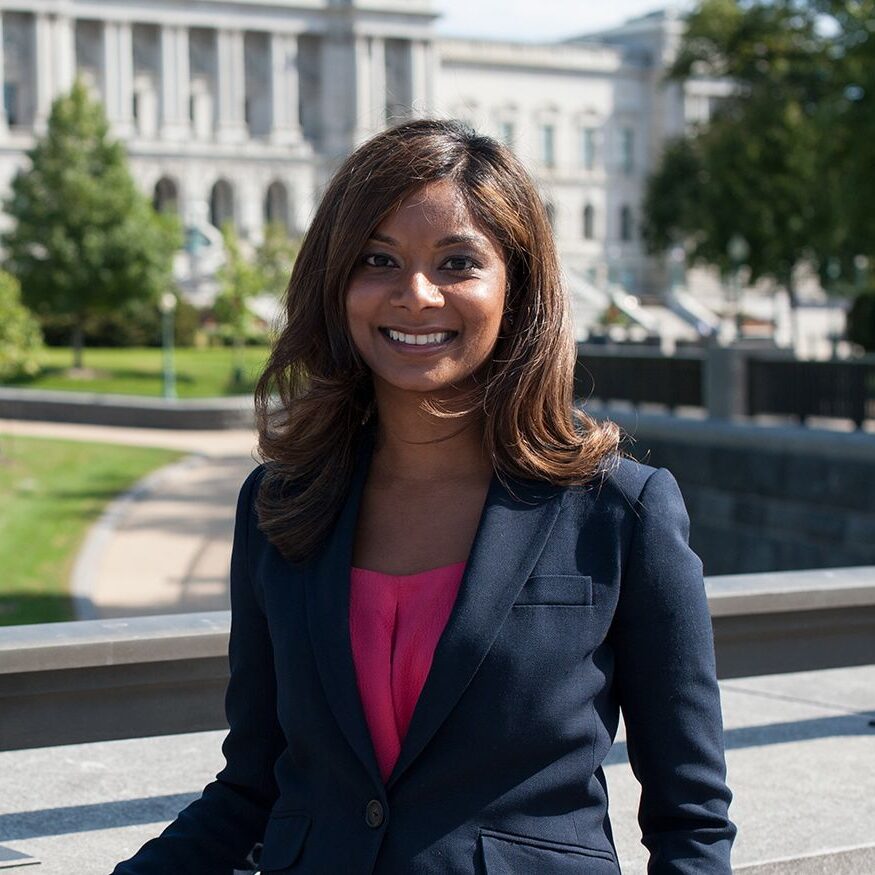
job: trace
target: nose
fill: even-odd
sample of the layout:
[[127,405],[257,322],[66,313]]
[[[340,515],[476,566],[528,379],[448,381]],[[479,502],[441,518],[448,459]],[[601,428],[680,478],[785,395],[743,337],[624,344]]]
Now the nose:
[[429,308],[444,307],[444,298],[440,288],[433,283],[423,271],[419,270],[404,271],[392,295],[392,303],[396,306],[406,308],[412,311],[417,311]]

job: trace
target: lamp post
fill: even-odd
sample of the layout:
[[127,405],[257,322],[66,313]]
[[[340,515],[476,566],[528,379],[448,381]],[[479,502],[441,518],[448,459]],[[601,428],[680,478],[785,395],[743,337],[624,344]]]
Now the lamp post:
[[750,253],[750,247],[745,238],[736,232],[728,242],[727,250],[732,270],[730,283],[731,297],[734,303],[734,313],[736,333],[736,339],[742,339],[741,292],[740,270],[746,261]]
[[173,399],[177,398],[174,362],[174,318],[177,305],[177,296],[169,291],[163,293],[159,300],[159,309],[162,315],[162,349],[163,371],[163,397],[167,399]]

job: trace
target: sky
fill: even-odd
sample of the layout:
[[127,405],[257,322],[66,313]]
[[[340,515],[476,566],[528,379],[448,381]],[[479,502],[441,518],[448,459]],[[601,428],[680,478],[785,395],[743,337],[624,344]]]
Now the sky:
[[603,3],[592,0],[433,0],[433,7],[444,14],[437,22],[438,32],[446,36],[477,37],[532,41],[557,39],[616,25],[629,18],[672,5],[685,9],[690,6],[690,2],[665,0],[613,0]]

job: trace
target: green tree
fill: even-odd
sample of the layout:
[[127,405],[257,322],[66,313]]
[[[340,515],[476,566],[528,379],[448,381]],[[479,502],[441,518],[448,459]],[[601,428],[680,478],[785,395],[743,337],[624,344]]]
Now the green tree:
[[867,255],[871,264],[875,260],[875,152],[872,145],[875,141],[875,0],[817,0],[813,4],[831,26],[828,73],[832,94],[823,114],[824,137],[821,151],[824,163],[832,172],[824,180],[822,194],[834,202],[842,221],[835,226],[830,241],[835,265],[846,289],[859,285],[854,266],[855,256]]
[[15,222],[13,229],[2,237],[9,271],[19,279],[25,303],[37,314],[67,314],[73,319],[74,367],[82,366],[83,329],[87,317],[110,312],[133,299],[152,301],[171,283],[172,254],[181,241],[178,221],[169,216],[157,216],[146,197],[138,191],[128,169],[126,155],[122,145],[110,139],[102,105],[92,100],[83,84],[77,81],[69,95],[59,97],[53,104],[46,134],[29,152],[30,167],[16,175],[5,209]]
[[20,287],[18,282],[11,274],[0,270],[0,381],[23,375],[35,375],[39,370],[38,353],[42,347],[42,338],[37,320],[21,303]]
[[847,337],[852,342],[860,345],[868,352],[875,352],[875,285],[855,296],[847,318]]
[[255,259],[257,266],[263,278],[264,290],[279,295],[286,289],[291,270],[300,248],[300,240],[289,236],[285,227],[278,223],[270,223],[265,227],[263,242],[257,247]]
[[249,307],[250,300],[266,291],[265,277],[256,260],[246,255],[231,221],[224,223],[222,230],[226,261],[218,273],[220,291],[213,305],[214,314],[218,322],[227,329],[234,349],[232,381],[237,385],[242,385],[244,380],[243,348],[248,338],[257,333],[256,318]]
[[669,77],[682,82],[700,75],[728,78],[734,87],[707,123],[693,130],[684,140],[671,144],[648,184],[644,205],[644,238],[651,251],[658,252],[671,243],[685,242],[690,261],[715,265],[724,275],[732,269],[729,241],[738,233],[748,242],[750,278],[771,277],[787,289],[792,306],[797,302],[793,276],[799,263],[820,264],[836,221],[837,202],[822,196],[826,165],[822,152],[824,114],[832,86],[826,73],[829,43],[821,34],[814,5],[794,0],[777,0],[767,3],[732,0],[704,0],[688,17],[687,29]]

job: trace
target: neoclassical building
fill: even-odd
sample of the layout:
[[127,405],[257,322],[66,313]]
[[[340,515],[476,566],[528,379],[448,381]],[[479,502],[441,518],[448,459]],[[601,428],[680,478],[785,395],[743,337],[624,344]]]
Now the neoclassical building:
[[78,74],[103,101],[114,133],[125,142],[137,180],[160,208],[178,210],[189,225],[209,228],[231,218],[242,235],[256,240],[266,221],[281,222],[295,232],[305,229],[322,185],[339,159],[358,143],[394,119],[427,114],[460,118],[510,144],[538,178],[569,274],[597,285],[615,281],[634,292],[657,293],[667,280],[661,266],[644,255],[638,229],[643,185],[666,140],[707,115],[712,102],[727,92],[727,83],[703,79],[681,86],[663,81],[683,28],[678,14],[668,10],[633,19],[617,28],[545,45],[441,38],[435,31],[441,0],[144,0],[2,0],[0,55],[0,194],[4,194],[37,134],[44,130],[53,98],[69,89]]

